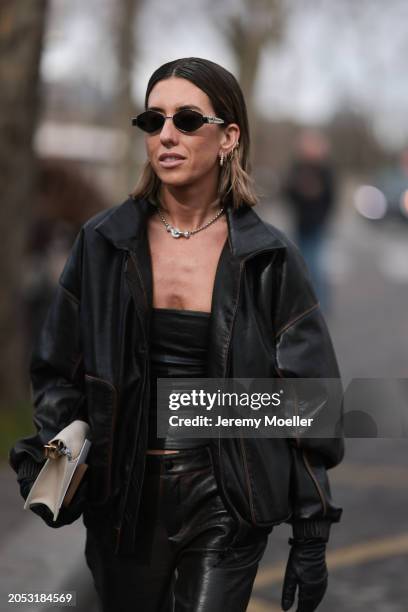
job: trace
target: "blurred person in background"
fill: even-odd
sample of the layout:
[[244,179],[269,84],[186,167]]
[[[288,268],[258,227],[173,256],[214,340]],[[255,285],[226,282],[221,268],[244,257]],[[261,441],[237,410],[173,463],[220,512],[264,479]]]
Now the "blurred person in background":
[[82,227],[60,279],[58,289],[33,356],[31,368],[37,434],[16,442],[9,459],[18,476],[22,495],[25,499],[43,462],[43,444],[77,417],[89,422],[92,440],[88,472],[70,506],[63,508],[56,524],[42,504],[33,509],[51,526],[58,527],[76,520],[83,513],[87,534],[85,554],[104,612],[218,612],[245,612],[257,570],[274,525],[290,522],[293,533],[283,586],[282,607],[288,611],[297,596],[299,612],[315,611],[327,588],[326,546],[332,523],[339,521],[342,511],[331,499],[327,470],[342,461],[343,439],[245,438],[203,438],[157,437],[157,378],[169,378],[340,378],[328,331],[300,254],[279,230],[261,220],[252,208],[258,203],[248,168],[250,138],[245,102],[236,77],[217,64],[200,58],[184,58],[164,64],[153,73],[147,87],[144,110],[132,122],[145,132],[147,160],[136,189],[123,204],[97,215]]
[[335,182],[334,171],[329,156],[329,146],[325,137],[318,131],[307,130],[301,133],[297,143],[296,154],[290,167],[284,186],[284,193],[292,208],[294,214],[295,240],[303,255],[310,272],[313,284],[323,310],[327,313],[330,307],[330,299],[328,283],[325,273],[324,258],[325,239],[329,220],[335,206]]

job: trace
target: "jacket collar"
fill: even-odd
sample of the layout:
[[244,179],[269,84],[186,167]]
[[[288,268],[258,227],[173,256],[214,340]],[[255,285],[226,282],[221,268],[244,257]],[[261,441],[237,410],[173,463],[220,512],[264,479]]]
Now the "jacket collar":
[[[227,207],[226,212],[227,217],[230,248],[233,256],[245,257],[255,252],[285,247],[284,243],[275,232],[273,227],[265,224],[251,207],[244,206],[237,210]],[[149,200],[128,198],[124,203],[117,207],[94,228],[119,249],[131,250],[138,246],[139,241],[145,237],[147,217],[155,212],[155,207]]]

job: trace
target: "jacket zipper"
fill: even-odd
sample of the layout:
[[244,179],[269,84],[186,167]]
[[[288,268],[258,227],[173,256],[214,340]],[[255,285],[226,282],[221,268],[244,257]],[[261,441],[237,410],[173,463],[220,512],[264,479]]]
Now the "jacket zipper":
[[[148,308],[148,300],[145,288],[137,261],[137,260],[134,254],[130,250],[129,252],[130,258],[136,270],[143,293],[146,308]],[[144,333],[145,340],[146,340],[145,329],[143,325],[142,324],[142,328]]]
[[313,473],[312,469],[308,460],[306,454],[304,450],[302,450],[302,457],[306,468],[309,474],[315,485],[321,500],[323,511],[323,517],[325,517],[327,513],[327,504],[322,490],[316,478]]
[[[125,308],[127,301],[123,306],[123,310],[121,314],[120,334],[119,357],[119,370],[117,373],[117,381],[122,381],[123,371],[124,366],[122,356],[123,349],[125,320],[124,315]],[[122,266],[122,273],[124,279],[127,268],[128,258],[128,250],[126,253]],[[120,400],[118,388],[116,388],[116,402],[118,407],[120,403]],[[112,484],[118,484],[114,482],[110,485],[112,489]],[[113,438],[113,444],[115,444],[115,440]],[[116,415],[115,417],[115,423],[116,421]]]
[[[322,504],[323,512],[323,516],[326,516],[327,512],[327,504],[322,490],[314,475],[311,467],[304,450],[301,449],[300,440],[299,436],[295,436],[294,439],[295,440],[297,449],[301,450],[302,454],[302,458],[306,469],[314,483],[319,495]],[[283,378],[282,374],[278,368],[275,368],[279,376]],[[296,409],[298,405],[296,391],[295,393],[296,401]],[[297,415],[299,410],[296,410]]]
[[[327,504],[322,490],[314,475],[311,467],[304,450],[301,449],[300,440],[299,436],[296,435],[293,439],[295,440],[297,449],[301,450],[302,454],[302,458],[306,469],[314,483],[319,495],[322,504],[323,512],[323,516],[326,516],[327,512]],[[282,374],[278,368],[275,368],[277,373],[279,377],[283,378]],[[298,405],[296,391],[295,393],[296,401],[296,409]],[[297,415],[299,410],[296,410]]]
[[[294,439],[296,444],[296,446],[299,450],[300,448],[300,439],[298,435],[296,435],[290,439]],[[278,375],[278,377],[283,379],[284,377],[281,372],[279,368],[275,367],[275,370]],[[298,408],[297,396],[295,392],[296,402],[296,415],[300,414],[299,413]]]
[[[137,301],[131,277],[129,277],[129,287],[134,302],[135,308],[141,327],[144,339],[145,359],[145,365],[143,373],[142,390],[142,395],[144,395],[146,387],[146,364],[148,361],[148,346],[145,328],[137,307]],[[123,502],[119,524],[116,528],[117,533],[116,536],[116,552],[119,548],[119,544],[123,520],[123,516],[129,491],[130,481],[129,475],[133,467],[134,457],[128,475],[128,480]],[[134,254],[128,249],[128,259],[125,266],[125,272],[128,272],[128,263],[130,258],[133,264],[139,280],[142,289],[146,307],[148,307],[148,302],[146,293],[141,274]],[[140,420],[138,424],[140,426]]]
[[[225,379],[228,369],[230,345],[232,334],[238,308],[241,288],[242,275],[246,262],[261,253],[270,251],[270,249],[262,249],[253,253],[252,253],[240,262],[239,278],[238,285],[237,298],[234,310],[230,333],[227,344],[225,368],[224,369],[223,376]],[[248,466],[244,442],[243,438],[240,436],[240,450],[245,473],[245,480],[246,482],[248,499],[252,521],[255,526],[256,524],[256,520],[252,493],[250,485],[249,471]],[[220,467],[221,467],[221,439],[219,438],[218,442]]]

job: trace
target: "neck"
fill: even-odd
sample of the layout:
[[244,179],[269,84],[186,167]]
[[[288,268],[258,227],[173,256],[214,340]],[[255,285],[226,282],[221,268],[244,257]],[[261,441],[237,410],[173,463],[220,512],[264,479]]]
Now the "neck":
[[191,185],[181,189],[163,185],[159,197],[159,202],[164,213],[171,224],[184,229],[193,229],[197,228],[219,212],[220,208],[219,199],[216,188],[210,192],[204,192],[195,186]]

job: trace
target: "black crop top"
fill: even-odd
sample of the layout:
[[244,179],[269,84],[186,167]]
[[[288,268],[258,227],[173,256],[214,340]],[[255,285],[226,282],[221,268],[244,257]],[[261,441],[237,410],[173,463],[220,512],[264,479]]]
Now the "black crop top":
[[152,313],[150,336],[150,349],[151,353],[150,366],[151,399],[149,414],[148,439],[148,449],[172,449],[191,448],[208,444],[208,439],[198,438],[172,438],[169,434],[165,439],[157,438],[157,413],[156,409],[157,397],[156,378],[206,378],[206,366],[208,335],[208,330],[211,314],[206,312],[165,308],[153,308]]

